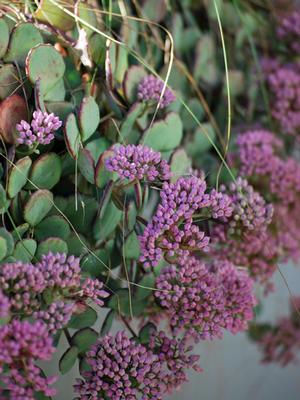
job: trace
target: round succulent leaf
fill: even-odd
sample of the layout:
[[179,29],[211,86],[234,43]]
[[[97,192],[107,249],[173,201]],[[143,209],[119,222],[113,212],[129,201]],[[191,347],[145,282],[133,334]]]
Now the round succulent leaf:
[[19,85],[20,85],[19,81],[19,77],[17,69],[11,64],[3,64],[5,65],[0,65],[0,100],[2,100],[9,96],[16,91]]
[[[193,98],[188,101],[187,105],[194,115],[199,121],[203,121],[202,120],[205,115],[205,111],[202,105],[198,99],[194,98]],[[191,130],[197,127],[198,125],[194,118],[193,117],[188,110],[184,107],[181,114],[182,118],[183,125],[185,130]]]
[[14,94],[3,100],[0,104],[0,134],[5,142],[11,144],[15,144],[16,138],[16,124],[22,120],[27,120],[27,106],[25,101],[20,95]]
[[43,38],[40,32],[32,23],[26,22],[20,22],[12,31],[10,37],[8,49],[6,54],[4,58],[5,62],[15,62],[24,67],[26,57],[29,51],[35,46],[43,43]]
[[99,66],[104,66],[105,61],[106,47],[106,39],[101,35],[97,33],[94,33],[90,38],[89,36],[88,41],[89,47],[88,47],[90,55],[95,64]]
[[30,262],[33,258],[35,254],[37,248],[37,244],[35,240],[31,239],[25,239],[18,242],[17,242],[13,253],[13,257],[16,259],[26,263],[26,262]]
[[45,104],[46,108],[49,113],[53,113],[61,119],[59,120],[65,121],[68,115],[74,111],[74,107],[72,103],[68,102],[60,101],[56,102],[46,102]]
[[72,329],[80,329],[93,326],[94,324],[97,320],[97,313],[93,308],[88,306],[84,311],[78,314],[73,314],[68,324],[68,327]]
[[76,206],[75,197],[73,196],[68,199],[68,203],[64,212],[74,227],[77,233],[81,233],[84,235],[91,235],[91,227],[95,219],[98,207],[98,202],[92,197],[82,195],[79,199],[77,209]]
[[46,44],[41,44],[31,49],[26,59],[26,73],[32,83],[35,84],[37,80],[40,80],[41,90],[44,95],[48,93],[63,76],[65,71],[65,66],[64,61],[62,56],[52,45]]
[[155,150],[160,151],[168,151],[173,149],[177,147],[180,143],[182,138],[183,130],[182,122],[178,114],[173,113],[169,113],[164,120],[160,120],[156,122],[149,128],[144,132],[141,143]]
[[94,239],[104,241],[114,231],[120,221],[122,217],[122,211],[115,206],[113,202],[110,202],[107,206],[104,214],[101,219],[100,216],[97,217],[93,228],[94,235]]
[[68,253],[68,247],[66,242],[61,239],[57,237],[51,237],[39,243],[37,248],[36,257],[41,260],[42,255],[48,254],[49,252],[56,253]]
[[[49,0],[39,0],[39,5],[37,9],[34,14],[35,19],[39,21],[44,23],[49,24],[63,31],[68,31],[72,29],[75,25],[75,18],[73,18]],[[64,0],[63,4],[66,9],[74,13],[74,0]]]
[[6,191],[2,185],[0,183],[0,212],[1,214],[6,212],[7,208],[8,205],[9,207],[10,202],[7,200]]
[[129,234],[130,235],[126,238],[123,249],[124,255],[126,259],[133,259],[138,260],[140,253],[140,243],[138,239],[137,235],[134,231]]
[[216,53],[215,42],[213,38],[210,34],[205,34],[201,36],[196,47],[196,58],[194,66],[194,75],[195,79],[203,82],[208,85],[215,85],[218,81],[219,77],[219,73],[217,68],[216,57]]
[[0,261],[2,261],[7,255],[7,243],[5,239],[6,238],[0,237]]
[[0,18],[0,58],[2,58],[5,54],[8,46],[9,40],[9,29],[4,19],[5,18]]
[[69,254],[71,254],[77,257],[79,257],[86,253],[87,241],[87,240],[83,235],[79,235],[79,237],[73,232],[72,231],[70,235],[66,240],[66,242],[68,246]]
[[93,254],[88,254],[82,259],[81,264],[81,268],[82,272],[88,273],[90,275],[94,278],[98,278],[102,276],[102,274],[108,271],[109,257],[109,253],[107,249],[105,248],[100,248],[102,249],[97,249],[93,250]]
[[65,99],[66,91],[63,78],[62,80],[61,78],[44,96],[44,100],[48,102],[63,102]]
[[51,237],[57,237],[61,239],[66,240],[70,234],[70,227],[68,223],[62,216],[58,215],[53,215],[46,218],[39,223],[35,228],[34,234],[36,239],[40,241],[44,240]]
[[78,354],[78,348],[75,346],[71,346],[71,347],[67,349],[60,359],[59,362],[59,372],[60,370],[61,374],[65,374],[70,371],[72,367],[73,367],[77,360]]
[[140,316],[143,312],[145,308],[147,303],[147,299],[141,299],[137,302],[136,299],[131,299],[132,301],[130,302],[130,294],[128,289],[123,288],[116,291],[113,296],[109,300],[107,306],[108,307],[120,314],[120,313],[127,316],[131,316],[131,311],[134,316]]
[[107,314],[103,322],[100,333],[100,336],[104,336],[104,335],[108,334],[112,326],[113,322],[117,315],[117,314],[115,311],[111,309]]
[[124,94],[128,102],[132,103],[136,101],[137,99],[137,89],[138,85],[142,79],[143,78],[147,75],[147,73],[143,67],[134,65],[135,66],[132,66],[126,71],[123,82],[123,88]]
[[76,117],[72,112],[67,118],[65,123],[64,136],[67,148],[70,154],[74,159],[76,158],[78,154],[79,148],[81,142],[79,129],[77,123]]
[[14,240],[16,241],[23,237],[25,233],[29,230],[30,225],[27,223],[25,223],[18,226],[13,230],[12,235]]
[[41,189],[50,189],[56,185],[59,181],[61,176],[62,171],[62,167],[60,157],[55,153],[45,153],[36,160],[33,164],[30,173],[30,179],[34,185],[28,184],[27,188],[31,189],[35,189],[37,187]]
[[138,118],[141,114],[145,107],[146,106],[142,103],[134,103],[128,112],[126,117],[122,123],[120,129],[120,135],[122,139],[122,140],[126,140],[128,143],[128,137],[130,140],[131,136],[131,135],[134,125]]
[[13,237],[10,232],[9,232],[4,228],[0,228],[0,238],[4,238],[6,242],[7,251],[7,255],[9,255],[10,256],[13,252],[15,243]]
[[171,181],[174,182],[180,177],[189,174],[191,171],[191,165],[192,165],[191,161],[188,157],[185,150],[183,148],[179,148],[181,149],[178,149],[172,154],[170,162],[170,167],[172,174]]
[[148,298],[153,293],[155,286],[155,277],[153,273],[149,273],[145,275],[144,275],[140,281],[139,280],[135,295],[136,300],[143,300]]
[[105,151],[111,147],[111,142],[109,141],[104,137],[98,137],[90,141],[85,144],[85,148],[90,152],[95,163],[97,163],[101,154]]
[[77,347],[79,355],[80,354],[81,355],[88,351],[93,344],[97,341],[98,337],[98,333],[94,330],[91,328],[87,327],[80,330],[75,333],[72,338],[72,344]]
[[25,221],[29,223],[31,226],[35,226],[43,220],[51,209],[53,204],[53,194],[47,190],[39,190],[32,194],[25,206],[24,211],[24,217]]
[[[89,7],[87,3],[80,2],[77,7],[79,19],[83,20],[93,27],[97,28],[98,24],[98,20],[96,14],[93,9]],[[95,31],[89,28],[80,21],[78,21],[79,25],[84,29],[88,37],[90,37],[94,32]]]
[[107,170],[105,164],[105,160],[113,155],[113,150],[108,150],[104,152],[103,152],[100,157],[96,165],[95,170],[95,182],[96,186],[102,189],[105,187],[110,180],[115,181],[118,177],[117,173],[113,172]]
[[80,105],[78,117],[81,136],[83,142],[89,139],[96,130],[99,124],[100,120],[100,114],[99,107],[95,100],[92,96],[87,96],[83,98],[83,99]]
[[215,140],[216,134],[214,129],[210,123],[203,123],[201,127],[197,128],[195,132],[194,133],[192,140],[186,145],[186,150],[188,155],[193,158],[197,156],[206,152],[211,148],[212,144]]
[[27,156],[17,161],[14,166],[10,169],[8,177],[7,190],[7,192],[10,198],[12,198],[16,196],[23,187],[26,184],[29,172],[32,163],[31,158]]
[[88,149],[82,148],[79,150],[78,159],[78,167],[81,173],[84,177],[89,183],[94,184],[94,174],[95,176],[94,169],[94,161],[91,154]]

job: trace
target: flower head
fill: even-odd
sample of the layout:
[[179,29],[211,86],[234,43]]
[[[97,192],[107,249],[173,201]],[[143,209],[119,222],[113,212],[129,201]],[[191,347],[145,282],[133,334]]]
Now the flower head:
[[[0,371],[2,367],[1,379],[10,394],[10,398],[15,399],[25,399],[34,400],[34,396],[35,392],[41,392],[48,396],[55,395],[55,390],[49,387],[55,380],[55,378],[47,378],[42,375],[40,370],[34,363],[39,360],[50,360],[55,350],[52,344],[52,339],[50,338],[47,326],[41,321],[32,322],[14,320],[10,323],[0,327]],[[4,369],[5,366],[9,368]]]
[[133,339],[129,339],[124,331],[119,331],[115,336],[107,335],[100,339],[98,341],[87,354],[86,359],[87,363],[90,367],[90,370],[84,374],[84,381],[79,379],[74,391],[80,395],[80,399],[85,400],[92,398],[108,398],[112,400],[119,400],[124,399],[133,400],[140,398],[144,400],[149,399],[162,399],[161,394],[164,385],[161,374],[161,366],[158,357],[141,344],[136,343]]
[[[140,82],[138,86],[138,99],[144,101],[152,101],[158,103],[160,99],[164,86],[164,82],[158,78],[152,75],[148,75],[143,78]],[[171,90],[166,87],[160,103],[160,107],[163,108],[167,107],[171,103],[176,99],[174,94]]]
[[299,42],[300,38],[300,10],[296,10],[291,13],[285,17],[281,19],[278,27],[277,32],[279,38],[284,40],[291,49],[295,52],[299,54],[300,52],[300,46]]
[[10,302],[9,298],[5,295],[4,294],[0,288],[0,318],[4,318],[8,316],[10,309]]
[[54,334],[59,330],[65,327],[69,321],[72,315],[74,308],[74,303],[66,303],[60,300],[49,305],[47,309],[45,310],[36,311],[33,315],[35,319],[43,321],[47,326],[50,334]]
[[19,262],[3,264],[0,269],[0,287],[2,290],[3,294],[9,296],[10,306],[12,311],[17,312],[21,311],[30,314],[39,304],[37,296],[44,291],[46,284],[44,276],[39,269],[31,264]]
[[114,155],[106,160],[106,168],[110,171],[116,171],[120,177],[132,181],[134,180],[159,181],[169,180],[171,175],[169,166],[166,161],[161,159],[161,154],[146,146],[140,145],[114,146]]
[[53,113],[49,114],[40,110],[34,111],[32,120],[30,125],[26,121],[22,120],[16,127],[19,135],[17,140],[21,144],[25,144],[30,146],[36,143],[44,144],[45,145],[50,143],[54,138],[54,132],[58,130],[62,125],[62,121],[56,116]]

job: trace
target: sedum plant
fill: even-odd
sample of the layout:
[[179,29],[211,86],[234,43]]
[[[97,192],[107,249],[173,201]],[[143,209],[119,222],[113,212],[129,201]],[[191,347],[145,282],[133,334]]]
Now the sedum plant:
[[[9,399],[47,399],[56,397],[55,381],[72,369],[77,371],[78,378],[67,398],[119,400],[164,399],[188,381],[188,370],[202,371],[193,345],[200,341],[221,338],[226,330],[234,334],[247,330],[255,315],[255,308],[263,298],[255,288],[262,286],[266,294],[272,289],[271,279],[278,262],[299,259],[299,212],[300,171],[294,148],[297,144],[299,82],[296,56],[291,61],[289,49],[299,50],[294,43],[299,35],[293,21],[298,19],[297,10],[285,17],[274,33],[274,23],[260,25],[268,11],[249,2],[227,1],[216,2],[170,1],[167,8],[164,1],[129,2],[122,9],[121,2],[67,1],[43,0],[24,4],[4,2],[0,6],[0,157],[0,396]],[[265,351],[265,361],[290,362],[299,346],[298,324],[294,315],[277,326],[251,324],[250,333]],[[67,344],[57,366],[57,376],[47,376],[45,365],[65,340]],[[281,43],[268,43],[268,58],[259,45],[260,35],[270,36],[277,34]],[[251,64],[247,56],[254,48],[255,53]],[[245,47],[245,56],[237,50]]]

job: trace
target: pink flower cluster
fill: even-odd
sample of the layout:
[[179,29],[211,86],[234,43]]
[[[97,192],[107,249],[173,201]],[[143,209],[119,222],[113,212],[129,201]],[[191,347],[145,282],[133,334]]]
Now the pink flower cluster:
[[210,194],[205,193],[206,189],[206,183],[204,179],[193,176],[191,177],[181,177],[174,183],[165,182],[160,193],[160,202],[154,215],[151,222],[147,225],[142,236],[140,236],[141,250],[141,254],[140,260],[146,267],[151,266],[156,266],[163,256],[169,259],[187,255],[197,250],[208,251],[209,237],[194,223],[193,218],[198,219],[203,211],[204,215],[210,212],[215,217],[220,216],[220,218],[227,217],[231,214],[232,210],[231,203],[226,194],[218,194],[214,191]]
[[279,125],[283,134],[288,134],[295,135],[300,130],[300,72],[298,64],[288,65],[284,65],[278,64],[278,67],[269,73],[265,70],[266,80],[272,95],[271,109],[272,115]]
[[[35,265],[19,262],[2,265],[0,271],[0,285],[1,293],[9,298],[9,306],[12,312],[17,313],[24,313],[28,315],[32,314],[48,323],[51,331],[62,328],[68,321],[71,316],[74,303],[79,300],[91,300],[99,306],[103,306],[103,299],[110,294],[103,289],[103,283],[95,279],[87,278],[83,280],[81,276],[80,261],[78,258],[64,254],[54,254],[50,253],[43,255],[40,261]],[[46,289],[62,300],[51,304],[47,310],[41,310],[41,295]]]
[[144,400],[148,399],[161,400],[164,383],[160,373],[161,369],[159,359],[157,355],[150,351],[144,346],[135,342],[133,339],[129,339],[124,331],[119,331],[115,336],[107,335],[100,339],[98,341],[87,354],[86,361],[90,367],[90,371],[84,373],[84,380],[79,380],[75,388],[75,392],[79,394],[81,400],[86,400],[100,398],[108,398],[112,400],[120,400],[124,399],[133,400],[140,398]]
[[1,289],[0,290],[0,319],[2,318],[6,318],[9,314],[11,305],[10,302],[9,298],[5,295],[3,293]]
[[[265,230],[272,220],[273,210],[273,206],[265,202],[258,192],[256,192],[246,179],[239,178],[234,182],[230,183],[228,193],[230,194],[233,210],[231,217],[228,224],[230,234],[242,234],[244,231]],[[224,185],[221,189],[225,192],[226,188]]]
[[49,114],[40,110],[36,110],[33,114],[31,124],[23,120],[19,124],[15,125],[18,133],[18,137],[17,139],[20,144],[25,144],[30,146],[36,143],[46,145],[50,143],[54,138],[54,132],[58,130],[62,125],[62,121],[56,116],[53,113]]
[[277,33],[279,38],[284,40],[289,47],[295,52],[299,54],[300,52],[300,10],[295,10],[279,21],[279,26],[277,29]]
[[278,363],[283,366],[296,361],[296,354],[300,349],[300,329],[299,316],[293,309],[295,304],[299,305],[300,301],[300,297],[292,299],[291,304],[291,315],[288,317],[284,317],[280,318],[276,325],[268,327],[268,328],[259,339],[258,343],[263,353],[263,357],[262,361],[265,363]]
[[159,361],[161,365],[162,375],[165,386],[164,392],[170,394],[175,390],[179,390],[182,384],[188,382],[187,374],[186,372],[189,368],[199,373],[203,371],[197,363],[200,357],[197,355],[193,355],[189,354],[193,347],[187,345],[187,338],[170,338],[162,331],[159,332],[155,332],[150,336],[149,347],[154,353],[158,355]]
[[91,370],[84,373],[84,380],[80,379],[74,387],[81,400],[108,398],[112,400],[134,400],[138,398],[144,400],[150,399],[157,400],[164,399],[165,395],[171,393],[187,381],[186,369],[192,369],[200,373],[201,369],[197,364],[199,356],[187,354],[192,350],[192,346],[187,346],[186,339],[170,339],[162,332],[153,331],[147,346],[139,344],[133,339],[129,339],[124,331],[119,331],[115,336],[107,335],[100,339],[87,354],[86,360]]
[[131,180],[129,181],[142,180],[153,182],[154,181],[162,181],[169,180],[171,176],[170,168],[167,162],[161,159],[161,153],[157,152],[146,146],[140,145],[128,145],[126,146],[120,145],[114,147],[114,154],[106,160],[106,166],[107,170],[116,172],[121,178]]
[[[164,85],[164,82],[160,79],[152,75],[148,75],[142,79],[138,85],[138,91],[137,95],[139,100],[141,100],[145,102],[150,101],[157,103],[159,102]],[[170,104],[175,101],[176,98],[174,94],[170,89],[166,87],[160,103],[160,107],[163,108],[167,107]]]
[[56,390],[49,387],[56,381],[55,377],[46,378],[41,374],[41,370],[35,365],[36,361],[45,360],[49,360],[55,350],[52,344],[52,339],[50,338],[47,326],[41,321],[32,322],[14,320],[10,323],[0,327],[0,366],[1,380],[6,388],[0,387],[0,395],[4,390],[9,392],[9,398],[17,400],[26,399],[31,400],[35,400],[35,392],[41,392],[47,396],[52,396],[56,394]]
[[176,334],[184,330],[186,336],[191,336],[197,341],[201,339],[212,339],[216,337],[222,337],[222,330],[226,329],[234,333],[247,328],[247,322],[253,318],[253,308],[256,304],[255,298],[253,294],[253,284],[246,271],[241,271],[229,262],[216,264],[210,266],[203,263],[194,257],[186,257],[178,260],[178,268],[172,266],[165,268],[156,280],[156,289],[155,296],[164,310],[169,314],[171,330]]

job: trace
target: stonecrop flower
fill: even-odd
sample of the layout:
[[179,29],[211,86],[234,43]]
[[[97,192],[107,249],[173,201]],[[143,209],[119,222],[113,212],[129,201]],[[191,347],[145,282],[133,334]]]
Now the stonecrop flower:
[[265,130],[256,130],[252,131],[248,131],[242,134],[239,134],[236,141],[238,148],[239,165],[240,167],[239,171],[240,175],[251,178],[254,175],[267,175],[271,173],[277,165],[277,159],[276,152],[283,148],[283,142],[275,136],[272,132]]
[[284,40],[289,47],[294,51],[299,54],[300,52],[300,10],[295,10],[288,15],[280,19],[278,28],[277,29],[277,34],[279,38]]
[[47,309],[34,312],[33,316],[36,320],[40,320],[44,322],[47,326],[50,334],[54,334],[59,330],[65,327],[69,321],[72,315],[74,308],[74,303],[66,303],[60,300],[49,305]]
[[[239,177],[236,181],[230,183],[228,192],[230,195],[232,202],[233,212],[229,224],[229,232],[241,234],[244,230],[249,231],[266,229],[272,220],[273,212],[273,207],[271,204],[267,204],[262,196],[250,185],[246,179]],[[221,190],[226,190],[226,186],[222,186]]]
[[247,322],[252,319],[252,309],[255,304],[255,299],[252,293],[252,281],[246,273],[240,271],[230,263],[222,264],[218,267],[209,267],[194,257],[185,257],[180,260],[178,268],[171,266],[165,268],[156,280],[156,286],[158,290],[154,293],[162,308],[166,310],[170,319],[170,326],[175,335],[183,330],[186,336],[192,336],[195,341],[222,337],[223,329],[227,329],[234,333],[247,328]]
[[300,328],[295,326],[290,318],[282,318],[278,321],[277,325],[263,335],[259,342],[259,345],[263,354],[262,363],[278,363],[284,366],[297,360],[297,354],[300,348]]
[[232,198],[230,196],[226,194],[213,189],[210,194],[210,206],[212,217],[212,218],[217,219],[221,219],[225,221],[232,216],[233,210],[234,210]]
[[187,370],[191,369],[199,373],[203,371],[198,364],[200,356],[196,355],[188,354],[193,348],[193,346],[188,346],[186,338],[169,338],[163,331],[157,332],[156,331],[150,336],[149,347],[158,357],[162,370],[162,376],[165,386],[165,393],[170,394],[175,390],[179,390],[182,385],[188,381]]
[[30,315],[34,309],[39,305],[39,301],[37,297],[40,294],[45,290],[46,286],[45,278],[42,272],[36,267],[28,263],[16,262],[2,265],[0,269],[0,289],[2,290],[3,294],[9,297],[11,311],[16,312],[23,312]]
[[80,259],[76,257],[72,256],[68,256],[64,253],[55,253],[50,252],[47,254],[42,256],[41,261],[37,263],[36,267],[40,270],[44,278],[47,283],[47,287],[56,287],[60,289],[78,287],[80,287],[81,275],[80,263]]
[[266,79],[272,94],[271,111],[272,115],[277,121],[281,129],[283,134],[295,135],[300,130],[300,74],[299,67],[280,65],[278,69],[267,76]]
[[[138,85],[138,91],[137,93],[138,99],[145,102],[150,101],[157,103],[159,102],[164,85],[164,82],[160,79],[152,75],[148,75],[143,78]],[[166,86],[164,93],[160,102],[160,108],[165,108],[170,104],[175,101],[176,98],[173,92]]]
[[49,334],[47,326],[41,321],[37,321],[33,323],[26,321],[12,320],[14,321],[0,327],[0,364],[1,380],[5,387],[0,386],[0,394],[5,390],[9,392],[9,398],[18,400],[22,399],[35,400],[35,392],[41,392],[47,396],[52,396],[56,394],[56,390],[50,387],[56,379],[55,377],[48,378],[43,376],[39,367],[35,366],[35,362],[40,361],[50,360],[55,350],[52,344],[52,340]]
[[142,345],[137,343],[133,339],[129,339],[124,331],[119,331],[115,336],[107,335],[98,340],[86,356],[86,361],[91,370],[84,373],[84,380],[79,379],[75,387],[75,391],[79,396],[80,400],[98,399],[105,398],[112,400],[135,400],[139,398],[143,400],[150,399],[156,400],[161,399],[164,388],[164,384],[161,373],[161,365],[159,361],[159,357]]
[[41,110],[37,110],[33,112],[33,116],[31,124],[23,120],[18,124],[17,123],[16,127],[18,134],[17,140],[19,144],[25,144],[30,146],[36,143],[46,145],[50,143],[54,138],[54,134],[62,125],[62,121],[56,116],[52,113],[42,112]]
[[141,237],[140,235],[141,253],[140,261],[147,267],[151,265],[155,267],[163,256],[167,257],[182,256],[188,254],[192,251],[197,250],[207,251],[208,247],[209,239],[199,227],[193,223],[193,216],[203,208],[209,207],[211,203],[210,195],[205,193],[206,189],[206,183],[203,179],[192,176],[193,177],[181,177],[174,183],[164,182],[162,190],[160,192],[160,202],[154,215],[151,222],[146,227]]
[[106,166],[107,170],[116,172],[121,178],[131,180],[129,181],[142,180],[153,182],[154,181],[162,181],[169,180],[171,176],[170,168],[166,160],[161,159],[161,153],[157,152],[146,146],[140,145],[121,145],[114,147],[114,154],[106,160]]
[[86,299],[90,299],[94,301],[94,303],[101,307],[104,305],[103,299],[109,296],[109,293],[103,289],[104,285],[100,280],[88,278],[82,283],[81,288],[82,291],[80,296]]
[[11,306],[9,298],[5,295],[4,294],[0,288],[0,318],[4,318],[8,316],[10,309]]

